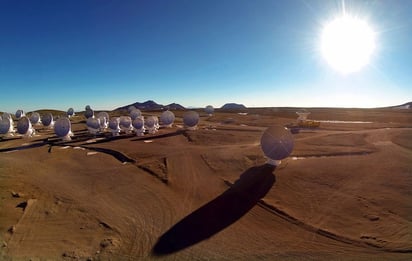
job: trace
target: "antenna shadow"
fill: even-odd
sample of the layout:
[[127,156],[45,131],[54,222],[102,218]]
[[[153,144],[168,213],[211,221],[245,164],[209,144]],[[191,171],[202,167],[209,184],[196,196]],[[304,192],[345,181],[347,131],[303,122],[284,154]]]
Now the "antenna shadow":
[[204,240],[218,233],[238,220],[257,204],[258,201],[266,195],[276,181],[275,176],[273,173],[276,167],[268,164],[254,167],[247,169],[234,184],[226,191],[214,199],[193,212],[184,218],[172,227],[159,238],[152,250],[152,255],[159,256],[170,254],[191,246]]

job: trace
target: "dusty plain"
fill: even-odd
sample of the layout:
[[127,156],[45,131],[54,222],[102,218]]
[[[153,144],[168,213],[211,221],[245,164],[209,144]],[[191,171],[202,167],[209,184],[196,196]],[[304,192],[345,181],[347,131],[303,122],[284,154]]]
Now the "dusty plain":
[[[138,137],[132,134],[122,134],[114,139],[109,132],[95,136],[88,134],[84,118],[81,114],[72,118],[73,141],[63,142],[55,136],[52,130],[36,125],[36,136],[29,138],[14,137],[0,139],[0,260],[412,260],[412,110],[376,109],[311,109],[310,119],[325,121],[317,129],[302,129],[294,135],[295,149],[272,173],[265,166],[265,159],[259,145],[260,137],[266,127],[277,124],[285,125],[296,121],[295,108],[247,109],[247,114],[218,111],[211,117],[199,110],[201,118],[198,130],[192,131],[182,129],[182,111],[174,111],[177,120],[172,128],[161,128],[158,133]],[[143,115],[158,115],[162,112],[144,112]],[[112,111],[111,116],[121,115]]]

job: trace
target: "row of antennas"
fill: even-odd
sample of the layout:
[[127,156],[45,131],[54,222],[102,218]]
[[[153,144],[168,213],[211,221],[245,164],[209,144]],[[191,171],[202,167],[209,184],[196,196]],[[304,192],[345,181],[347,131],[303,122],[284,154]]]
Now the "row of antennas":
[[[138,136],[143,136],[146,131],[151,134],[158,132],[160,126],[168,128],[172,127],[175,119],[174,113],[168,110],[163,112],[160,116],[160,122],[158,116],[148,116],[145,118],[140,110],[131,105],[128,109],[129,116],[125,116],[115,117],[111,119],[107,112],[100,112],[95,116],[92,108],[88,104],[85,109],[86,124],[89,132],[95,135],[99,133],[104,132],[109,129],[113,136],[119,136],[121,131],[129,134],[134,132]],[[17,126],[17,133],[25,137],[30,137],[35,135],[35,130],[34,125],[43,125],[44,127],[53,128],[56,135],[66,141],[71,139],[72,135],[70,118],[75,115],[73,108],[68,108],[66,117],[61,117],[54,121],[52,113],[46,113],[42,116],[37,112],[33,112],[28,118],[25,114],[23,110],[17,110],[14,117],[18,119]],[[8,137],[12,136],[16,133],[12,116],[8,113],[4,113],[0,118],[0,135]],[[187,111],[183,117],[183,122],[186,129],[193,130],[197,129],[199,118],[199,114],[195,111]],[[209,116],[213,114],[214,110],[213,106],[209,105],[204,110]]]
[[[96,130],[100,131],[106,128],[110,128],[114,136],[118,136],[121,130],[131,133],[134,129],[137,135],[143,135],[146,127],[150,133],[156,133],[159,127],[159,122],[157,116],[148,116],[145,121],[140,110],[129,106],[129,116],[123,116],[110,119],[106,112],[100,112],[96,118],[90,106],[86,106],[86,111],[91,111],[87,120],[87,125],[90,132],[97,134]],[[281,160],[289,156],[293,149],[294,143],[291,132],[286,128],[282,126],[274,126],[268,128],[262,135],[260,144],[263,152],[268,159],[267,163],[275,166],[280,164]],[[32,136],[35,131],[31,124],[39,124],[40,120],[40,115],[36,112],[32,113],[29,119],[22,110],[18,110],[16,117],[18,116],[19,120],[17,124],[17,132],[25,136]],[[71,140],[72,133],[70,117],[74,115],[74,111],[69,108],[67,117],[61,117],[54,122],[54,130],[56,135],[66,141]],[[13,120],[10,114],[4,113],[0,118],[0,134],[5,134],[14,132],[13,127]],[[182,118],[186,128],[191,129],[196,129],[199,119],[199,114],[194,111],[187,111]],[[164,111],[160,117],[161,124],[166,127],[172,127],[175,117],[172,111]],[[53,126],[53,117],[50,112],[41,117],[41,123],[45,126]],[[298,114],[304,121],[309,113],[305,112]],[[214,111],[207,111],[208,106],[205,111],[210,115]]]

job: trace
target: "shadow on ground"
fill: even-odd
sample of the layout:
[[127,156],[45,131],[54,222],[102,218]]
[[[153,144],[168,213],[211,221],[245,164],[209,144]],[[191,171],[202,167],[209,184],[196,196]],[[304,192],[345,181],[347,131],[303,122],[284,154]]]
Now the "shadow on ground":
[[264,197],[274,184],[276,179],[273,173],[275,166],[266,164],[259,166],[250,168],[243,173],[233,186],[214,199],[193,212],[172,227],[160,237],[158,241],[152,249],[152,254],[158,256],[170,254],[191,246],[212,236],[229,226],[238,220],[257,204],[260,199]]

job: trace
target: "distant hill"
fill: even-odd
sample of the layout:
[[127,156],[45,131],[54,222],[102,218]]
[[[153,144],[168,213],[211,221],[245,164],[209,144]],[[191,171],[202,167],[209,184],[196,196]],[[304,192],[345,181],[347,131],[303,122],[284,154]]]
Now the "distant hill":
[[176,103],[172,103],[165,106],[165,107],[169,109],[170,110],[185,110],[186,108],[179,104]]
[[226,110],[240,110],[247,109],[246,106],[245,106],[242,104],[231,103],[227,103],[221,107],[221,109]]
[[401,105],[389,107],[389,108],[398,109],[412,109],[412,102],[409,102]]
[[183,110],[186,108],[181,105],[176,103],[173,103],[166,105],[159,104],[152,100],[149,100],[142,103],[140,102],[135,102],[135,103],[120,107],[115,110],[124,110],[131,106],[133,106],[140,110],[144,110],[148,111],[155,110],[162,110],[166,109],[175,110]]

